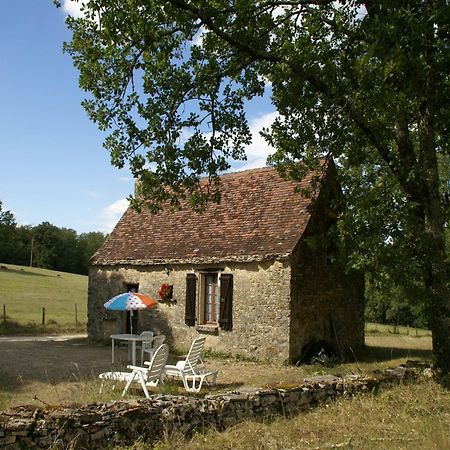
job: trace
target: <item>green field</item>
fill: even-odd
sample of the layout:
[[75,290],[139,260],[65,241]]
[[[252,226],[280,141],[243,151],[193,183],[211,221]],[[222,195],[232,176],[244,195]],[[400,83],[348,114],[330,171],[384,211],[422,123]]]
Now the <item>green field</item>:
[[[88,277],[86,276],[35,268],[0,263],[0,334],[19,333],[46,333],[74,331],[85,332],[87,315],[87,291]],[[45,308],[45,319],[43,315],[43,308]]]
[[394,325],[389,325],[367,322],[366,321],[365,328],[366,335],[372,335],[377,334],[386,335],[390,334],[407,335],[415,337],[431,337],[431,331],[426,329]]

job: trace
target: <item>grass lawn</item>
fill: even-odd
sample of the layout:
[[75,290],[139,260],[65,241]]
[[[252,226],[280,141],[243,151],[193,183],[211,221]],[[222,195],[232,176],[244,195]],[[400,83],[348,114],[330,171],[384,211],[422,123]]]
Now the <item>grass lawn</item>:
[[[88,280],[87,276],[7,264],[0,264],[0,334],[26,334],[77,331],[84,332],[86,327],[87,309],[87,286]],[[42,326],[43,308],[45,308],[45,327]],[[6,311],[6,323],[4,314]]]
[[[405,450],[426,450],[430,449],[443,450],[450,448],[450,393],[432,381],[415,385],[397,386],[374,395],[370,394],[359,395],[353,398],[341,399],[318,407],[289,419],[278,418],[273,421],[260,422],[248,421],[237,425],[221,433],[211,431],[205,435],[197,434],[188,440],[177,434],[167,437],[154,448],[158,450],[170,450],[178,447],[186,450],[221,449],[260,450],[297,449],[320,450],[338,448],[338,449]],[[138,443],[126,449],[142,450],[149,448],[145,443]],[[116,446],[116,450],[125,448]]]
[[[191,449],[325,449],[332,448],[355,449],[450,449],[450,392],[430,380],[416,385],[400,386],[374,394],[367,394],[348,399],[340,399],[289,419],[278,418],[270,422],[244,422],[222,433],[214,431],[187,439],[179,435],[166,436],[155,448],[161,450],[176,448]],[[0,360],[9,362],[0,369],[0,409],[26,404],[42,405],[104,402],[120,399],[121,389],[112,390],[109,386],[100,395],[98,373],[111,369],[110,346],[94,345],[83,338],[65,342],[42,342],[34,341],[0,342]],[[290,387],[300,384],[305,376],[326,374],[343,375],[396,366],[409,359],[426,361],[431,359],[431,338],[428,330],[366,324],[366,348],[352,357],[351,361],[331,367],[316,365],[298,367],[229,357],[205,352],[207,366],[219,370],[218,386],[202,388],[202,395],[238,390],[241,386],[266,387]],[[0,264],[0,283],[0,314],[5,304],[7,318],[6,325],[0,315],[0,334],[84,331],[86,319],[87,277],[48,270]],[[161,387],[153,389],[155,393],[186,394],[179,383],[167,383]],[[144,394],[139,390],[128,393],[125,399],[142,399]],[[131,449],[138,450],[149,449],[148,444],[137,442]],[[120,370],[126,368],[126,350],[122,347],[122,359]],[[41,326],[43,306],[46,310],[46,327]],[[75,303],[77,307],[79,324],[75,325]]]

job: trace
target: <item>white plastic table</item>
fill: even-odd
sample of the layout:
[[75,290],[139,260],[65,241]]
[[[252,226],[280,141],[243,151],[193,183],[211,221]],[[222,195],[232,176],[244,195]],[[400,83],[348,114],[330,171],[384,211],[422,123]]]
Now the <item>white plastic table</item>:
[[[131,342],[131,356],[132,364],[136,366],[136,342],[141,342],[150,340],[148,336],[137,335],[133,334],[114,334],[110,336],[112,341],[112,363],[114,363],[114,344],[115,340],[119,340],[128,341],[129,345]],[[128,347],[128,357],[130,360],[130,344]]]

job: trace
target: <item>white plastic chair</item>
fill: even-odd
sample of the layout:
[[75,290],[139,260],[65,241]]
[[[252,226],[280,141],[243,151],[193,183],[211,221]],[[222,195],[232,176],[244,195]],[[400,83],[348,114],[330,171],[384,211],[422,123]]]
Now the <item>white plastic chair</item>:
[[152,360],[151,359],[157,348],[158,348],[164,343],[166,338],[165,335],[156,335],[158,336],[153,336],[153,338],[149,341],[145,341],[142,343],[141,352],[141,365],[143,364],[144,358],[144,353],[148,353],[148,360]]
[[201,389],[203,382],[205,382],[210,385],[215,384],[218,371],[216,370],[208,370],[205,366],[201,358],[201,353],[206,339],[205,337],[195,338],[185,359],[186,360],[179,361],[174,365],[166,365],[163,374],[169,377],[181,378],[186,391],[198,393]]
[[146,343],[150,341],[153,338],[154,334],[152,331],[144,331],[140,333],[141,336],[146,338],[146,340],[142,342],[144,343],[145,341]]
[[149,367],[143,367],[128,365],[127,368],[132,370],[129,372],[106,372],[99,375],[99,378],[103,380],[100,389],[100,393],[103,391],[104,380],[119,381],[127,382],[122,394],[123,397],[133,382],[140,384],[146,397],[149,398],[149,394],[147,386],[156,387],[161,380],[161,377],[169,355],[169,349],[167,345],[163,343],[155,352],[150,362],[146,363]]
[[[136,345],[136,350],[142,349],[143,346],[148,344],[151,340],[153,337],[154,333],[151,331],[144,331],[140,333],[140,337],[141,336],[145,338],[145,340],[141,341],[142,342]],[[141,364],[142,366],[142,362],[141,360]]]

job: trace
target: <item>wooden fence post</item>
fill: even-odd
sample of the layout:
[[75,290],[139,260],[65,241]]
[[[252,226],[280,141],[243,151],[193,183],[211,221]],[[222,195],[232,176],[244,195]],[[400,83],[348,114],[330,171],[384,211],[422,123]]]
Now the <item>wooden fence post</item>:
[[42,310],[42,326],[45,326],[45,307],[43,307]]

